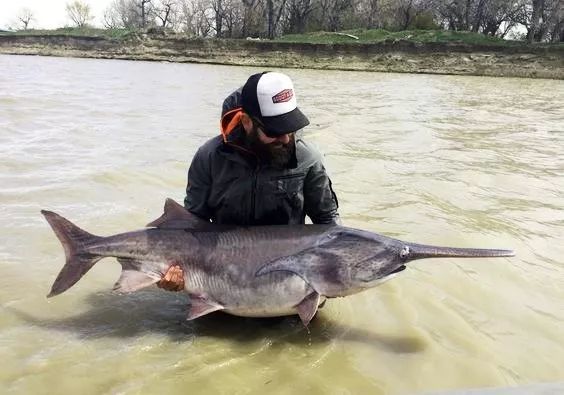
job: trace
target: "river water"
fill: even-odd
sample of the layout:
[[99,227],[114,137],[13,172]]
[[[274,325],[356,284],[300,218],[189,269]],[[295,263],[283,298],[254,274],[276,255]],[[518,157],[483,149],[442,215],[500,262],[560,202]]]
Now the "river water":
[[259,69],[203,65],[13,56],[0,56],[0,217],[3,221],[0,242],[0,388],[2,393],[167,394],[204,393],[336,393],[405,394],[478,387],[516,386],[564,380],[564,81],[296,70],[285,71],[294,79],[301,107],[312,121],[304,135],[324,152],[345,224],[420,243],[472,247],[516,249],[517,257],[493,259],[443,259],[417,261],[393,280],[377,288],[346,298],[330,300],[312,324],[309,336],[295,318],[272,321],[215,314],[186,323],[186,296],[151,288],[125,297],[110,292],[121,268],[113,259],[103,260],[75,287],[52,300],[45,297],[64,260],[62,247],[38,210],[53,209],[94,234],[106,235],[139,228],[160,215],[165,197],[183,200],[187,167],[197,147],[218,132],[219,108],[224,97]]

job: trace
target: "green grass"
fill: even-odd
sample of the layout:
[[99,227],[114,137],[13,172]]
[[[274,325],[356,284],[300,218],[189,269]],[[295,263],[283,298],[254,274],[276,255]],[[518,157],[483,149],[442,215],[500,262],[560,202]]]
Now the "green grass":
[[432,42],[439,43],[464,43],[472,45],[486,45],[490,44],[499,45],[514,45],[522,42],[504,40],[500,38],[488,36],[481,34],[469,32],[437,30],[412,30],[392,32],[381,29],[356,29],[338,32],[358,36],[358,40],[350,37],[329,32],[317,32],[302,34],[291,34],[280,37],[275,41],[302,43],[323,43],[327,44],[346,43],[377,43],[385,41],[392,41],[401,40],[424,43],[428,43]]
[[[384,42],[405,41],[420,43],[462,43],[470,45],[490,45],[507,47],[529,45],[525,42],[506,40],[496,37],[487,36],[482,34],[462,31],[432,30],[410,30],[393,32],[381,29],[354,29],[338,32],[358,36],[358,40],[347,36],[323,31],[300,34],[288,34],[273,40],[277,42],[332,44],[344,43],[351,44],[380,43]],[[51,30],[30,30],[11,32],[0,32],[0,36],[5,35],[35,35],[39,36],[60,35],[94,37],[102,37],[114,39],[127,39],[137,32],[127,29],[102,29],[90,27],[79,28],[73,27],[65,27]],[[564,49],[564,43],[534,43],[535,48],[539,46]],[[185,36],[180,33],[173,35],[178,38]],[[194,37],[184,37],[194,39]]]
[[39,36],[60,35],[76,36],[95,37],[102,37],[120,39],[128,37],[133,31],[126,29],[103,29],[88,27],[79,28],[75,27],[65,27],[61,28],[48,30],[35,30],[35,29],[15,31],[16,32],[1,32],[0,35],[35,35]]

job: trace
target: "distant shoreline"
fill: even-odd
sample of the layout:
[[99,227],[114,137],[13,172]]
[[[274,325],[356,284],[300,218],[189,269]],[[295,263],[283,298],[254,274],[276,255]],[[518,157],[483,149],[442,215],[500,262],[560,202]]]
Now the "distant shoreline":
[[31,55],[180,62],[285,68],[413,73],[506,77],[544,78],[564,80],[564,50],[562,46],[556,47],[526,44],[509,46],[490,44],[486,45],[449,42],[425,43],[402,40],[388,40],[376,43],[311,43],[225,39],[203,39],[169,36],[137,35],[125,38],[112,38],[96,36],[17,34],[0,34],[0,54]]

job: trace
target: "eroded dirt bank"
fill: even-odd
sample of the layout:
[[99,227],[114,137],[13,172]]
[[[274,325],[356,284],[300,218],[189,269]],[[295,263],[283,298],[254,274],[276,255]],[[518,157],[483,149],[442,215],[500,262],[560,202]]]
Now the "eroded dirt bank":
[[322,44],[235,40],[196,39],[156,36],[137,36],[127,39],[112,39],[101,37],[88,37],[61,35],[1,35],[0,40],[0,53],[7,54],[39,55],[161,61],[206,63],[271,67],[279,67],[397,72],[468,75],[564,79],[564,50],[560,47],[532,46],[474,46],[456,43],[417,43],[405,41],[388,41],[380,43]]

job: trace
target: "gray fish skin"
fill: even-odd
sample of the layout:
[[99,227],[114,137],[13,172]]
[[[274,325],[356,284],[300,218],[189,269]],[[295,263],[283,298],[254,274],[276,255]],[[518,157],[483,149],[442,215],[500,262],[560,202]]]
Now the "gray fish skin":
[[167,199],[163,216],[149,224],[152,228],[103,237],[95,236],[83,230],[57,214],[49,211],[41,211],[65,248],[66,263],[54,282],[49,297],[57,295],[72,287],[97,261],[105,257],[116,257],[122,266],[122,274],[113,289],[122,292],[132,292],[158,282],[172,265],[178,265],[184,270],[185,290],[190,294],[191,304],[188,319],[193,319],[217,310],[240,316],[262,317],[298,314],[306,327],[325,298],[347,296],[375,286],[404,270],[407,262],[418,259],[437,257],[491,257],[514,256],[513,251],[503,250],[437,247],[405,242],[371,232],[334,225],[301,225],[246,227],[231,227],[215,226],[192,215],[174,201]]

